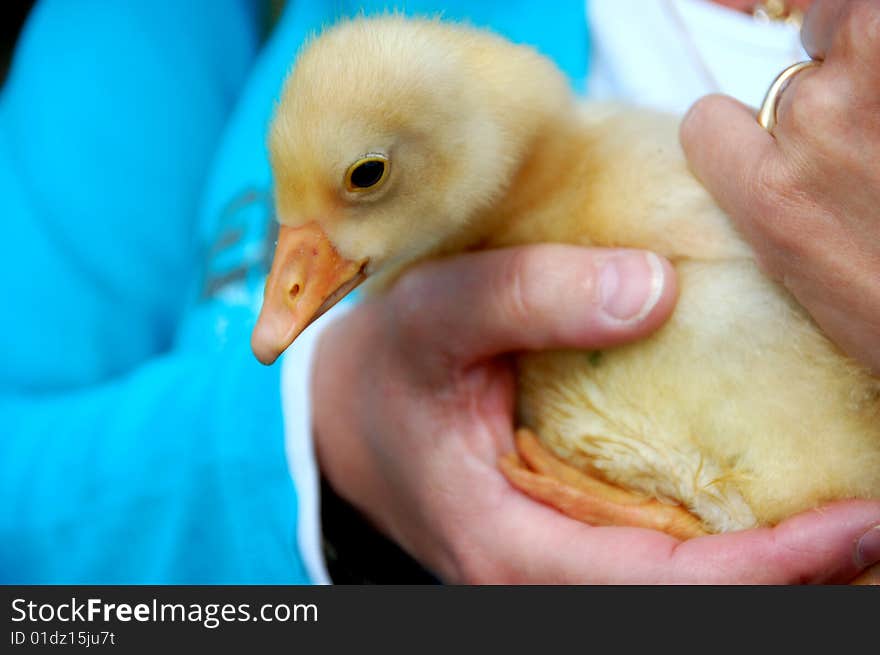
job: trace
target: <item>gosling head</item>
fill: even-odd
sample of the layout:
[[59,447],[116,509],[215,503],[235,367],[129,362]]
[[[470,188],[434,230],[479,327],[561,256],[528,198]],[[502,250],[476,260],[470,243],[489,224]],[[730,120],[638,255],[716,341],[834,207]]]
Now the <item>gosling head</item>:
[[467,230],[474,217],[502,194],[512,176],[548,95],[547,87],[568,97],[568,85],[552,64],[530,50],[484,32],[434,21],[388,17],[342,23],[307,45],[286,82],[270,129],[269,149],[274,178],[279,237],[259,319],[252,335],[252,349],[260,361],[270,365],[310,323],[373,273],[423,257]]

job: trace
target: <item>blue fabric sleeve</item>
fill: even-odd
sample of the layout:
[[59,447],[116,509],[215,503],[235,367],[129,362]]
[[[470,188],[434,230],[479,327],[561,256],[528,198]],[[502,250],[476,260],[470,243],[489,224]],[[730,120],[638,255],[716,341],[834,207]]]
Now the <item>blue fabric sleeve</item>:
[[284,452],[278,369],[265,369],[255,362],[246,341],[219,347],[169,351],[190,282],[199,269],[194,236],[204,182],[221,133],[257,51],[261,16],[248,1],[234,0],[189,2],[49,0],[39,3],[26,24],[0,104],[0,215],[5,229],[0,244],[0,349],[0,583],[118,583],[307,582],[296,548],[296,499]]
[[248,0],[151,1],[45,0],[37,4],[25,25],[0,102],[0,210],[5,234],[0,241],[0,281],[5,320],[0,321],[0,344],[5,344],[0,375],[0,390],[52,390],[97,382],[124,371],[167,348],[188,299],[184,291],[197,270],[195,237],[197,210],[205,178],[221,132],[260,45],[260,15]]
[[310,582],[299,557],[296,538],[297,502],[284,451],[278,370],[257,364],[245,342],[241,347],[201,353],[177,353],[159,358],[121,378],[77,392],[0,398],[5,435],[0,445],[0,583],[153,584],[243,583],[298,584]]

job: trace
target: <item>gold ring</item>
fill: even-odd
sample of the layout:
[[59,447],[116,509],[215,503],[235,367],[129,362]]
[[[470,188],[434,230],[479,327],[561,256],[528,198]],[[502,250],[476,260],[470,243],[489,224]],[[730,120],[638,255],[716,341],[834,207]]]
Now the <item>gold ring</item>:
[[821,62],[817,60],[810,60],[797,63],[790,66],[783,70],[776,78],[769,88],[757,116],[758,123],[772,134],[777,122],[777,110],[779,99],[782,93],[796,74],[806,69],[819,66]]

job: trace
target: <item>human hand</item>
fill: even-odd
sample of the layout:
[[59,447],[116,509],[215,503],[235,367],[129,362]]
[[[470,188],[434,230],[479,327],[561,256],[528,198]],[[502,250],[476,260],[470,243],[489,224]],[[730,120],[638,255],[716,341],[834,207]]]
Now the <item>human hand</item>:
[[319,461],[324,473],[338,493],[360,509],[373,523],[446,581],[460,583],[736,583],[837,582],[851,580],[866,563],[856,560],[856,542],[871,526],[880,524],[880,503],[848,502],[798,516],[776,527],[680,542],[662,533],[633,528],[589,527],[534,501],[512,488],[496,466],[500,456],[513,450],[514,372],[509,354],[520,350],[569,347],[602,348],[645,336],[666,320],[675,302],[676,286],[673,271],[665,262],[663,293],[644,319],[630,323],[607,319],[600,306],[600,268],[613,258],[627,252],[621,284],[609,297],[616,302],[617,314],[637,314],[650,289],[650,270],[642,253],[551,245],[476,253],[423,265],[405,275],[387,295],[363,303],[322,335],[314,365],[313,412]]
[[839,347],[876,373],[880,373],[880,122],[880,4],[873,0],[814,0],[801,33],[806,48],[812,57],[825,60],[820,67],[797,73],[780,98],[775,138],[756,123],[754,111],[726,96],[709,96],[696,103],[682,123],[681,140],[693,170],[750,242],[764,271],[783,284]]

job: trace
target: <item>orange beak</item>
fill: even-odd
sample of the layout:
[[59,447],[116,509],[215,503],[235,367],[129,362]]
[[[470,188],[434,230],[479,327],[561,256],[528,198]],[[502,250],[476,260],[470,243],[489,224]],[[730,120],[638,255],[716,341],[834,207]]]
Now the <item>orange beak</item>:
[[343,258],[318,224],[311,222],[298,228],[280,227],[273,263],[266,283],[262,308],[251,338],[252,349],[258,360],[267,365],[272,364],[303,330],[357,286],[366,278],[366,262],[354,262]]

